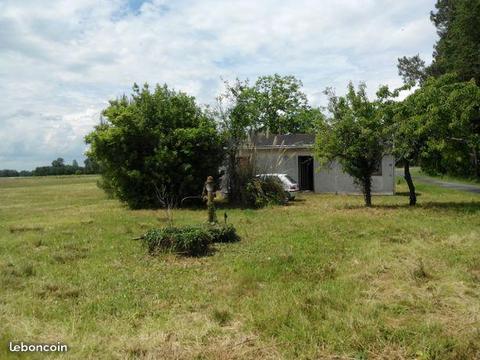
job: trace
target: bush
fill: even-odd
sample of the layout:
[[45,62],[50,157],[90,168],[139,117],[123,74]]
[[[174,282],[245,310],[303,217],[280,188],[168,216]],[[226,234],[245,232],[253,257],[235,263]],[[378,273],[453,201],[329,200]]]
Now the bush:
[[280,182],[273,178],[260,179],[258,178],[254,178],[247,182],[243,190],[242,198],[245,205],[258,208],[270,205],[280,205],[288,203],[288,196]]
[[239,241],[239,236],[237,235],[235,227],[233,225],[229,224],[230,225],[220,226],[217,225],[209,227],[209,231],[212,237],[212,242],[217,243],[227,243]]
[[165,252],[171,252],[188,256],[197,256],[206,254],[208,251],[208,246],[214,240],[211,234],[206,228],[200,227],[187,226],[185,227],[168,227],[160,229],[153,229],[148,231],[143,238],[147,246],[150,253],[155,253],[156,251]]
[[222,226],[217,225],[213,226],[199,226],[169,227],[150,230],[142,237],[150,253],[153,254],[157,252],[170,252],[188,256],[197,256],[204,255],[208,253],[210,243],[225,243],[238,241],[239,238],[233,225],[228,225]]
[[129,208],[155,208],[164,206],[163,193],[177,205],[185,197],[201,194],[204,182],[207,176],[216,174],[223,157],[223,141],[216,128],[216,124],[212,117],[198,106],[194,98],[184,93],[173,91],[166,86],[157,86],[153,92],[145,85],[142,89],[135,85],[132,96],[110,101],[110,105],[103,111],[102,123],[84,139],[90,146],[88,157],[102,168],[102,188],[128,204]]

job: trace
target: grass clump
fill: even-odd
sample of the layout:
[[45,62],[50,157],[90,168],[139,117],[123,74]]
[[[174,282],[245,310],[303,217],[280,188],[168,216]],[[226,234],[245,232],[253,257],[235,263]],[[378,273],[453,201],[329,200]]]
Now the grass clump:
[[232,315],[228,310],[224,309],[214,309],[212,313],[213,318],[220,326],[224,326],[228,324],[232,319]]
[[161,252],[171,252],[188,256],[197,256],[204,255],[208,252],[209,246],[213,239],[212,235],[206,228],[193,226],[175,227],[174,226],[158,229],[151,229],[144,235],[143,239],[148,247],[148,251],[152,254],[158,251]]
[[426,279],[430,278],[430,274],[426,271],[423,259],[419,259],[416,267],[413,269],[412,274],[415,279],[421,281],[428,280]]
[[209,244],[214,243],[226,243],[238,241],[239,238],[233,225],[227,225],[223,226],[215,225],[213,226],[192,226],[174,227],[174,226],[150,230],[144,235],[143,239],[148,249],[151,254],[158,252],[167,252],[190,256],[200,256],[209,253]]
[[230,224],[223,226],[214,225],[216,226],[209,226],[208,230],[212,237],[212,242],[217,243],[229,243],[239,241],[240,239],[238,235],[234,226]]

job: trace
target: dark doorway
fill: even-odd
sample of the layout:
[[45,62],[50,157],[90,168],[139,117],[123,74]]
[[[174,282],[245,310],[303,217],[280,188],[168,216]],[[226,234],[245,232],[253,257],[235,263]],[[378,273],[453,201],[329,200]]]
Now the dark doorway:
[[314,164],[312,156],[299,156],[298,159],[299,183],[300,190],[307,190],[314,191]]

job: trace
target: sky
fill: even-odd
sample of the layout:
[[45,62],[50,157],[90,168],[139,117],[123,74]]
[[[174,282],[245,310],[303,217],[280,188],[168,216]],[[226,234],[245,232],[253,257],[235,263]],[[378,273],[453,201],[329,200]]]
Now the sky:
[[429,63],[436,36],[435,29],[429,20],[429,13],[434,7],[435,0],[171,0],[110,0],[64,0],[0,0],[0,169],[29,169],[50,164],[52,160],[62,156],[68,164],[74,159],[83,162],[85,149],[84,137],[99,121],[100,113],[108,104],[108,100],[130,93],[133,83],[164,84],[195,96],[200,104],[212,104],[216,96],[223,91],[223,80],[246,79],[253,81],[259,76],[272,74],[293,75],[302,81],[311,105],[320,106],[326,103],[324,88],[333,87],[338,95],[343,94],[349,81],[366,83],[370,94],[374,94],[379,85],[384,84],[394,87],[401,85],[396,66],[398,56],[419,54]]

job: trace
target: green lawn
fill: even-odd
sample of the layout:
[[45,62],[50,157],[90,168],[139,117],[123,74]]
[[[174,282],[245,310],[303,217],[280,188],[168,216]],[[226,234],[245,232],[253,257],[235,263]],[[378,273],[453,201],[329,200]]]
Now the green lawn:
[[[374,197],[375,208],[364,209],[361,196],[321,195],[302,195],[292,205],[258,210],[227,209],[229,221],[236,226],[242,239],[239,243],[215,245],[216,251],[208,257],[186,258],[169,255],[150,257],[139,241],[131,240],[151,228],[165,225],[163,211],[130,211],[115,200],[109,199],[96,186],[96,178],[88,176],[0,179],[0,358],[8,358],[7,341],[12,340],[36,343],[62,341],[70,346],[69,353],[51,358],[94,359],[191,359],[299,359],[331,358],[344,359],[480,359],[480,196],[418,184],[419,207],[410,209],[406,195]],[[176,225],[202,223],[206,217],[206,210],[175,210],[174,219]],[[398,192],[406,192],[406,186],[399,179]],[[46,354],[18,356],[44,359]]]

